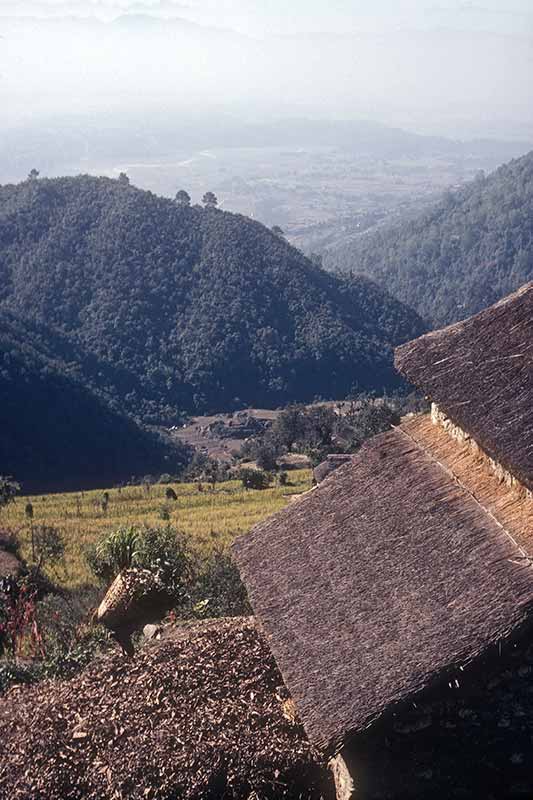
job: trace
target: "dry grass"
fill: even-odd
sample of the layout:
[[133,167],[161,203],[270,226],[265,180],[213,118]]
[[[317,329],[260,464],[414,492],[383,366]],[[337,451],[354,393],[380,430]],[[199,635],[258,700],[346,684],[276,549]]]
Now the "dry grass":
[[0,525],[17,529],[22,545],[22,552],[25,557],[30,557],[30,526],[24,514],[27,501],[32,502],[34,513],[34,524],[56,525],[65,536],[66,550],[64,564],[58,567],[52,575],[57,582],[66,587],[75,587],[94,580],[83,555],[87,546],[99,539],[105,531],[124,525],[167,524],[161,515],[162,507],[168,508],[170,515],[169,523],[188,534],[200,551],[207,553],[217,546],[228,546],[237,535],[248,530],[255,524],[284,507],[289,501],[289,497],[309,489],[311,485],[311,472],[307,470],[295,470],[289,474],[290,485],[273,487],[262,491],[244,490],[239,480],[217,484],[214,491],[205,485],[201,493],[196,484],[171,484],[177,496],[177,501],[166,501],[165,495],[166,485],[151,486],[149,494],[142,486],[108,490],[109,498],[107,513],[102,511],[100,503],[104,490],[74,493],[41,495],[21,498],[0,513]]

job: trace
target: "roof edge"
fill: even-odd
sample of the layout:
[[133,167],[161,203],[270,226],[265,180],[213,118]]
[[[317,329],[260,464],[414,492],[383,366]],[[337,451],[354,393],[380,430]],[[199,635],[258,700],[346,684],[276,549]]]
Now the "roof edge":
[[[468,325],[473,321],[488,314],[493,310],[499,308],[513,302],[519,297],[533,290],[533,280],[521,286],[521,287],[514,292],[506,296],[495,303],[487,307],[476,314],[442,328],[439,328],[424,334],[395,348],[394,353],[394,366],[399,373],[416,386],[410,374],[409,367],[406,367],[406,362],[409,356],[419,347],[423,347],[425,343],[437,338],[458,334]],[[437,397],[436,400],[441,404]]]

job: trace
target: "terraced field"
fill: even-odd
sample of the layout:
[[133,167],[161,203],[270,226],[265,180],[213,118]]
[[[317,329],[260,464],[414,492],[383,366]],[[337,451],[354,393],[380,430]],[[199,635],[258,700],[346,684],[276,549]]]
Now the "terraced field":
[[88,546],[99,539],[104,532],[125,525],[171,525],[188,534],[199,551],[207,554],[216,547],[227,547],[238,534],[248,530],[256,523],[279,510],[289,502],[291,496],[311,488],[311,470],[296,470],[289,473],[289,484],[258,491],[243,489],[240,481],[230,481],[218,484],[213,489],[204,484],[201,492],[197,483],[171,484],[178,499],[168,501],[164,495],[168,485],[140,486],[106,490],[109,497],[106,511],[102,505],[104,490],[86,492],[42,495],[21,498],[0,513],[0,526],[15,528],[22,543],[22,555],[30,558],[30,524],[24,512],[29,501],[33,507],[33,524],[53,525],[60,529],[65,539],[66,549],[64,561],[51,575],[56,582],[68,588],[75,588],[94,580],[85,560],[85,553]]

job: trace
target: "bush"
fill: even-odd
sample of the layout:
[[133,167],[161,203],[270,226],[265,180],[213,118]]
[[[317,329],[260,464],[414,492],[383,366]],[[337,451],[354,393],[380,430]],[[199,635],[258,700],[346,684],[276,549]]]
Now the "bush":
[[41,662],[21,663],[11,660],[5,660],[0,662],[0,695],[5,692],[8,688],[14,684],[25,684],[35,682],[43,678],[43,668]]
[[120,528],[113,532],[106,534],[102,540],[87,553],[87,561],[95,576],[109,584],[121,570],[133,567],[148,570],[160,580],[168,591],[178,599],[183,599],[185,585],[189,583],[192,570],[190,549],[186,536],[170,526],[162,528],[145,526],[139,527]]
[[256,462],[259,468],[266,471],[273,471],[277,470],[277,453],[276,449],[273,445],[266,443],[259,445],[256,450]]
[[0,695],[14,683],[32,683],[45,678],[63,678],[72,676],[89,663],[96,653],[107,646],[107,638],[102,628],[90,623],[91,611],[98,601],[98,590],[94,587],[85,586],[71,592],[48,596],[36,605],[31,621],[39,635],[40,657],[29,662],[25,659],[20,661],[13,657],[0,661]]
[[63,536],[59,529],[53,526],[42,525],[32,526],[31,534],[32,542],[32,553],[34,558],[38,563],[38,570],[46,565],[55,566],[63,559],[65,550],[65,545]]
[[199,569],[191,593],[191,599],[193,603],[193,615],[199,617],[210,617],[250,615],[252,612],[245,587],[240,577],[239,571],[228,553],[222,550],[216,550]]
[[20,578],[7,577],[0,580],[0,655],[7,651],[14,660],[24,651],[29,651],[31,656],[43,655],[41,639],[36,620],[37,591],[31,584],[26,577]]
[[265,472],[259,470],[247,468],[242,468],[239,472],[239,477],[245,489],[250,490],[248,489],[260,490],[268,488],[272,481],[272,476]]
[[184,588],[190,581],[193,569],[191,551],[188,538],[182,533],[169,526],[164,528],[147,527],[143,529],[139,538],[139,545],[134,565],[154,573],[167,589],[177,596],[182,597]]
[[0,531],[0,549],[12,553],[18,556],[20,544],[16,532],[9,528],[2,528]]
[[93,587],[82,587],[76,590],[58,595],[50,595],[37,605],[37,621],[45,655],[42,663],[43,673],[46,677],[64,677],[74,674],[84,667],[107,642],[106,634],[100,626],[93,625],[90,620],[92,610],[98,604],[99,592]]
[[119,572],[133,566],[139,535],[138,529],[131,527],[120,527],[116,531],[109,533],[95,545],[86,552],[86,559],[91,570],[95,576],[106,583],[110,583]]
[[10,476],[0,476],[0,508],[14,502],[16,494],[20,491],[20,484]]

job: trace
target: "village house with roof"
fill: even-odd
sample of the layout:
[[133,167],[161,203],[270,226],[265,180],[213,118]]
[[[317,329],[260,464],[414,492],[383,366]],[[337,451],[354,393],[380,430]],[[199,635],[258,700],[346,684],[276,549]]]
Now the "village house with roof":
[[361,449],[301,498],[236,541],[233,551],[253,607],[312,744],[331,762],[339,798],[532,798],[533,790],[533,284],[528,284],[511,296],[471,318],[408,343],[396,351],[396,368],[431,399],[431,413],[405,418],[401,425],[366,442]]

